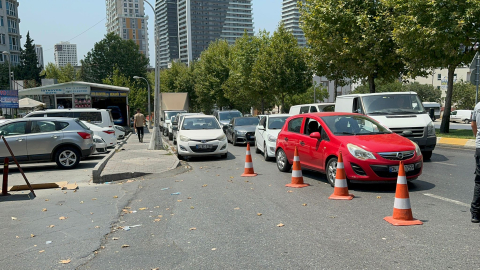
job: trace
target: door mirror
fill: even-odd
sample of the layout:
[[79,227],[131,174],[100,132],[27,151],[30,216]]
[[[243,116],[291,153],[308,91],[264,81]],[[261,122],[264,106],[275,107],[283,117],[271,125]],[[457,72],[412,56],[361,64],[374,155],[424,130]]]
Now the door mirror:
[[258,129],[261,130],[265,130],[265,127],[263,126],[259,126]]
[[314,138],[320,140],[321,140],[321,136],[319,132],[313,132],[310,134],[310,138]]

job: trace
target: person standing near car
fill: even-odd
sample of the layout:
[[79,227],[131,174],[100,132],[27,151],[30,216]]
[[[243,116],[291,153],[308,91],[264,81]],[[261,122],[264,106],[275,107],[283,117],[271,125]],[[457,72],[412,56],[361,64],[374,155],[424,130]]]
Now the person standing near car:
[[139,142],[143,142],[144,131],[144,127],[146,122],[145,116],[140,112],[140,109],[137,109],[137,113],[134,116],[134,130],[135,128],[138,136]]
[[475,107],[472,114],[471,119],[471,125],[473,133],[476,138],[475,141],[476,145],[475,158],[476,163],[475,178],[475,184],[473,198],[471,205],[471,209],[470,209],[472,217],[471,222],[476,223],[480,223],[480,125],[479,127],[480,121],[480,102]]

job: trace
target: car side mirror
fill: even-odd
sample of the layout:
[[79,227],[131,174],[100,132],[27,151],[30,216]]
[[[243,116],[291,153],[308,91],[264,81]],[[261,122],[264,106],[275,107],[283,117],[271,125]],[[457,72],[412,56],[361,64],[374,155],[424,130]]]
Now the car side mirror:
[[265,127],[263,126],[259,126],[258,129],[261,130],[265,130]]
[[319,132],[313,132],[310,134],[310,138],[314,138],[320,140],[321,140],[321,136]]

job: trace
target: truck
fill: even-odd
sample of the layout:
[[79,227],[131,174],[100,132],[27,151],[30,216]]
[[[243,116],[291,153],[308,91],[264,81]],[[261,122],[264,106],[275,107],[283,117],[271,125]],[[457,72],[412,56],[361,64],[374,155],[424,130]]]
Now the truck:
[[187,113],[189,108],[189,104],[188,93],[161,93],[161,108],[160,129],[163,135],[169,137],[170,140],[173,140],[172,120],[177,114],[182,113]]
[[424,160],[429,160],[436,145],[436,137],[434,124],[423,106],[421,101],[415,92],[384,92],[382,93],[358,94],[354,94],[338,96],[335,103],[335,112],[352,112],[367,115],[392,131],[415,142],[420,147]]

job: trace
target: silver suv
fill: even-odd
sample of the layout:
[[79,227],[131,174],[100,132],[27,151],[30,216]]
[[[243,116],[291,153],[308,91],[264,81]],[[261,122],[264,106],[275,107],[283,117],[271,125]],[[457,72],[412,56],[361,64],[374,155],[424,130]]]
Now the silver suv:
[[[48,162],[55,161],[60,168],[65,169],[70,169],[76,167],[79,163],[81,158],[89,157],[96,150],[93,141],[93,131],[89,130],[80,120],[69,118],[31,117],[11,120],[0,123],[0,136],[4,136],[12,151],[15,156],[20,163],[33,162]],[[0,164],[4,162],[4,158],[8,157],[12,160],[3,140],[0,139]]]

